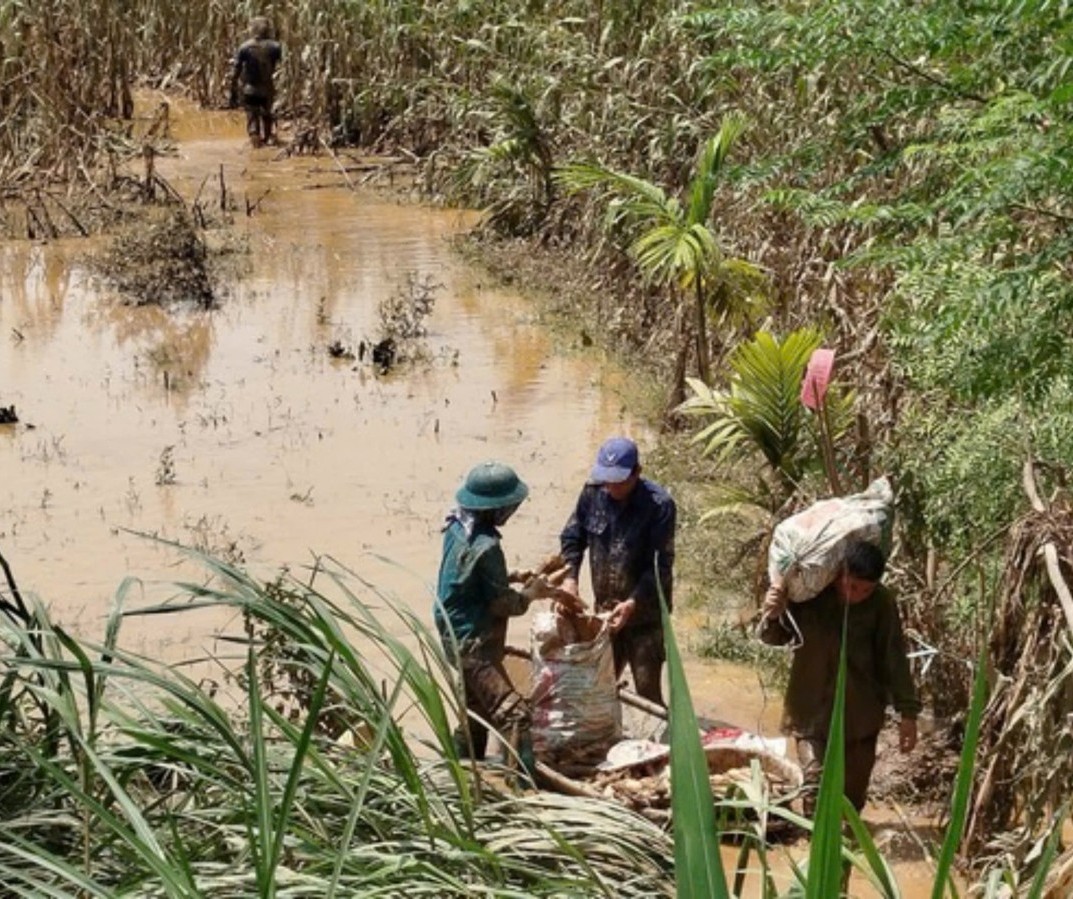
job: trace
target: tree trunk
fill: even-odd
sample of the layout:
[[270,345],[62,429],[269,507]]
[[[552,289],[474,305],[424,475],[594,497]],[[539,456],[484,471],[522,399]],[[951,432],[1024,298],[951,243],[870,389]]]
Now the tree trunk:
[[678,331],[679,339],[676,357],[672,385],[664,417],[666,426],[674,426],[679,417],[676,411],[678,407],[685,399],[685,381],[691,341],[688,326],[688,314],[683,312],[678,315]]
[[707,325],[703,286],[703,280],[699,274],[695,277],[696,299],[696,321],[695,325],[698,372],[700,379],[706,384],[711,385],[711,370],[707,334]]

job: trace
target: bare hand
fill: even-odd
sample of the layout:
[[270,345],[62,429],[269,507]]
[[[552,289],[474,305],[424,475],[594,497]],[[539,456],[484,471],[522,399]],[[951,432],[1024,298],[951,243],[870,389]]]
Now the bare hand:
[[916,747],[918,736],[917,720],[913,718],[902,717],[899,726],[899,745],[900,751],[904,754],[910,753]]
[[[545,575],[550,583],[557,586],[561,586],[570,576],[570,566],[564,565],[550,573]],[[577,592],[575,588],[575,593]],[[576,580],[575,585],[576,588]]]
[[560,586],[563,591],[574,595],[575,596],[579,596],[579,591],[577,579],[572,577],[565,577],[562,581]]
[[525,582],[520,591],[525,598],[530,602],[532,602],[549,597],[557,589],[552,587],[541,577],[536,577],[530,576]]
[[535,576],[528,579],[521,590],[522,594],[531,602],[543,599],[552,599],[558,611],[571,615],[585,613],[584,603],[577,595],[566,591],[549,583],[545,577]]
[[784,585],[780,583],[775,583],[770,586],[766,593],[761,607],[762,617],[768,619],[777,619],[785,613],[788,605],[788,595]]
[[555,609],[558,614],[570,617],[584,615],[587,611],[585,604],[578,596],[557,588],[551,596]]
[[543,561],[535,573],[547,576],[565,567],[566,564],[560,554],[554,554]]
[[615,634],[622,630],[633,616],[636,609],[636,600],[630,599],[617,603],[612,609],[608,620],[608,624],[612,634]]
[[508,583],[520,583],[525,584],[537,574],[529,569],[515,569],[508,572]]

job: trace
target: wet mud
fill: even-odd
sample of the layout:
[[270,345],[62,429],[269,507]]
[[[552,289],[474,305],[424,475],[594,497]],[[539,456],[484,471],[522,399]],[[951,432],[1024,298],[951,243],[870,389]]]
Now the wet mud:
[[[174,579],[174,554],[130,532],[145,532],[224,554],[263,572],[309,564],[314,553],[333,556],[418,609],[427,606],[438,560],[440,522],[466,469],[493,456],[515,465],[533,492],[505,534],[510,561],[527,566],[550,552],[596,445],[611,431],[637,432],[604,374],[581,360],[557,356],[518,295],[493,288],[455,261],[447,241],[473,220],[471,214],[423,208],[350,188],[318,158],[274,159],[275,149],[248,150],[237,115],[188,113],[171,117],[180,138],[177,157],[157,159],[157,171],[185,196],[194,197],[221,174],[237,202],[235,225],[249,244],[248,274],[228,285],[218,310],[121,305],[79,263],[85,242],[0,246],[0,405],[14,406],[21,421],[0,430],[0,542],[24,590],[37,593],[63,622],[90,638],[98,632],[118,584],[128,574],[152,582]],[[370,362],[333,358],[327,347],[375,339],[377,307],[403,284],[411,272],[443,285],[427,323],[428,364],[382,376]],[[132,619],[124,626],[126,642],[159,657],[184,656],[189,636]],[[245,216],[245,201],[260,198],[255,214]]]

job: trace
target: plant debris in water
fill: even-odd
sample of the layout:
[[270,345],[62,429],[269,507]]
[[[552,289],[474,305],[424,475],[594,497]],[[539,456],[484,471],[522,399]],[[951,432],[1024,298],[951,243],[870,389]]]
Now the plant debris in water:
[[429,358],[425,340],[427,333],[426,319],[433,310],[437,293],[445,285],[433,281],[430,276],[409,271],[396,291],[378,305],[378,339],[372,341],[360,340],[355,349],[348,340],[337,337],[328,344],[327,351],[331,358],[349,362],[355,359],[364,363],[366,356],[379,373],[384,374],[400,363],[413,363]]
[[164,306],[180,303],[193,303],[204,310],[218,306],[208,266],[208,252],[204,241],[185,210],[169,210],[163,219],[125,231],[114,238],[108,250],[94,259],[94,268],[116,288],[126,302],[137,306],[153,304]]

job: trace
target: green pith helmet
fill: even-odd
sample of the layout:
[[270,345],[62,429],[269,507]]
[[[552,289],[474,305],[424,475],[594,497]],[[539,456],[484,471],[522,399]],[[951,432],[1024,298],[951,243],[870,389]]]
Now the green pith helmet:
[[516,505],[522,502],[528,496],[528,488],[511,467],[502,463],[491,461],[474,466],[467,475],[463,484],[456,493],[456,499],[462,508],[475,511],[498,509]]

